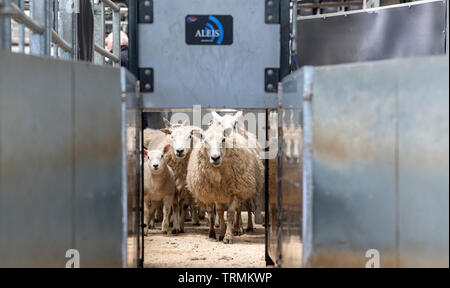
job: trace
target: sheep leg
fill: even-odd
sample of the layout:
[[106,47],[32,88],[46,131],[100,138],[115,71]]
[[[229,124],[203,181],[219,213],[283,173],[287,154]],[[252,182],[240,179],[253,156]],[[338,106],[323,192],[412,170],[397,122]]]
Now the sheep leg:
[[240,201],[235,197],[234,196],[231,203],[228,207],[227,214],[227,223],[225,236],[223,240],[224,244],[232,244],[233,240],[232,238],[233,234],[233,225],[234,215],[237,210],[240,206]]
[[166,234],[168,233],[170,217],[170,203],[166,203],[170,201],[164,200],[163,211],[163,219],[162,226],[161,228],[163,233]]
[[242,222],[241,213],[241,209],[242,208],[238,207],[235,214],[236,216],[234,220],[235,220],[234,224],[234,228],[233,235],[236,236],[240,236],[242,234],[241,227]]
[[190,209],[191,209],[193,225],[196,226],[200,226],[200,222],[198,212],[198,208],[194,200],[192,198],[190,202],[191,202]]
[[207,205],[207,210],[209,218],[209,238],[211,238],[216,239],[215,228],[214,226],[216,215],[215,216],[214,206],[212,203],[211,205]]
[[180,233],[184,233],[184,226],[186,219],[186,213],[185,204],[185,199],[183,198],[181,198],[179,203],[180,211]]
[[[221,204],[217,204],[216,207],[219,220],[220,229],[219,240],[220,241],[224,240],[227,226],[225,225],[224,214],[224,206]],[[233,218],[233,215],[228,214],[228,211],[227,213],[227,220],[231,218],[229,217]],[[233,226],[228,226],[231,227]]]
[[247,227],[246,232],[252,232],[254,228],[253,225],[252,213],[250,209],[248,209],[247,212],[248,216]]
[[180,222],[179,205],[177,199],[173,199],[172,203],[168,203],[168,204],[172,204],[173,216],[173,225],[172,234],[176,234],[180,232]]
[[152,201],[150,205],[146,205],[147,209],[146,210],[144,206],[144,224],[146,224],[146,226],[144,229],[144,236],[146,236],[148,235],[148,231],[150,227],[150,220],[154,217],[156,210],[159,206],[159,203]]
[[219,221],[219,216],[217,212],[215,212],[215,219],[214,226],[217,228],[219,228],[220,224]]

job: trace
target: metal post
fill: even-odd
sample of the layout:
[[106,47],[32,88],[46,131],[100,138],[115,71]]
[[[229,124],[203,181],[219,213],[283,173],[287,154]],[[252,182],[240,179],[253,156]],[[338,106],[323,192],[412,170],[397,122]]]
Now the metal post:
[[30,8],[31,12],[31,16],[36,22],[45,27],[45,31],[41,34],[35,33],[31,33],[30,42],[31,49],[31,53],[35,55],[50,55],[50,46],[51,28],[50,21],[51,9],[50,0],[32,0]]
[[[72,0],[60,0],[60,7],[61,7],[59,15],[60,16],[59,27],[59,32],[62,38],[67,42],[74,47],[73,42],[72,35],[73,37],[72,30],[73,20],[72,20],[74,13],[73,9],[71,6]],[[60,58],[67,60],[72,59],[72,52],[68,52],[61,49],[59,49]]]
[[[56,33],[58,33],[59,29],[59,16],[58,18],[59,10],[59,0],[54,0],[53,5],[53,28]],[[56,58],[58,58],[58,44],[54,43],[53,50],[53,56]]]
[[[102,1],[96,0],[93,6],[94,12],[94,44],[96,44],[104,48],[105,46],[105,23],[104,4]],[[94,63],[97,64],[103,65],[104,63],[104,56],[98,53],[94,53]]]
[[[24,24],[20,24],[19,27],[19,51],[20,53],[24,53],[25,51],[25,26]],[[21,11],[24,11],[25,6],[24,4],[24,0],[19,0],[18,4]]]
[[[0,47],[1,49],[9,51],[11,50],[11,17],[7,15],[4,15],[3,18],[0,18],[0,23],[1,21],[0,28],[1,29],[0,36],[1,36],[0,41],[1,46]],[[10,4],[11,0],[3,0],[3,4],[6,9],[10,8]]]
[[[121,55],[120,38],[120,8],[118,12],[113,10],[113,15],[112,19],[113,23],[113,54],[117,56],[120,60],[121,59]],[[113,66],[116,67],[120,67],[121,65],[120,61],[118,63],[114,62]]]

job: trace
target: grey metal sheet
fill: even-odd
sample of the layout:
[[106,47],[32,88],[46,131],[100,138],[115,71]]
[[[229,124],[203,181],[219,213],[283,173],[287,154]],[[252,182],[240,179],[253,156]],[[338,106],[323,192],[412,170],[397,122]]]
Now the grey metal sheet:
[[0,267],[64,267],[66,261],[65,254],[67,250],[74,247],[72,225],[72,215],[73,211],[72,200],[73,193],[71,182],[73,172],[72,161],[72,128],[71,124],[72,112],[71,106],[72,96],[70,75],[72,67],[62,62],[56,62],[51,66],[53,78],[49,78],[47,73],[42,73],[48,66],[46,59],[27,56],[15,55],[0,51],[0,224]]
[[[154,0],[154,24],[138,24],[139,44],[139,67],[150,67],[154,69],[154,93],[143,93],[143,108],[191,108],[195,103],[207,108],[277,108],[277,93],[267,93],[264,89],[264,73],[265,68],[280,66],[280,24],[264,24],[265,12],[265,1],[255,0],[242,1],[238,0],[223,1],[219,0],[174,0],[170,1],[162,0]],[[185,18],[188,14],[197,15],[202,14],[229,15],[233,16],[234,35],[233,44],[224,46],[206,46],[186,45],[185,40]]]
[[74,179],[75,199],[74,224],[75,244],[81,255],[83,267],[122,267],[122,242],[123,238],[122,213],[121,167],[122,163],[121,128],[121,94],[119,69],[104,67],[99,70],[97,66],[84,63],[77,65],[74,71],[74,101],[73,105],[74,113],[73,125],[74,149]]
[[448,57],[440,57],[394,60],[319,67],[314,69],[314,79],[312,93],[312,121],[311,126],[313,133],[312,151],[313,179],[313,220],[311,256],[307,264],[311,266],[364,267],[368,259],[364,256],[368,249],[377,249],[380,253],[381,267],[423,267],[448,266],[448,219],[449,207],[448,148],[448,112]]
[[0,169],[0,267],[64,267],[67,260],[65,254],[68,249],[78,249],[80,253],[81,267],[122,267],[123,224],[122,219],[121,162],[121,122],[120,77],[118,69],[55,60],[46,58],[0,52]]
[[[422,267],[435,266],[448,267],[449,263],[449,98],[449,72],[448,59],[442,58],[437,58],[425,63],[405,63],[403,70],[408,72],[406,77],[399,77],[398,84],[398,139],[399,153],[398,157],[399,212],[399,241],[400,265],[404,267]],[[420,85],[411,85],[411,83],[420,83]]]
[[308,17],[304,19],[299,19],[297,23],[297,61],[300,66],[309,65],[315,66],[398,58],[445,54],[446,34],[446,1],[434,1],[432,2],[419,2],[354,12],[345,12],[334,14]]

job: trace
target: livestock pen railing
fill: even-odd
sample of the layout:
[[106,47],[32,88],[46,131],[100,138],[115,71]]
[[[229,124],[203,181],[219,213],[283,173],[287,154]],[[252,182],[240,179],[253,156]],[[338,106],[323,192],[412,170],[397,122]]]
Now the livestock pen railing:
[[[25,53],[25,41],[26,37],[25,28],[30,29],[29,46],[30,46],[29,53],[35,55],[45,55],[63,59],[70,59],[75,60],[79,59],[78,28],[78,19],[77,15],[80,11],[80,4],[82,0],[0,0],[0,48],[8,51],[12,51],[12,19],[19,24],[18,39],[18,52]],[[120,45],[121,41],[121,7],[113,1],[109,0],[91,0],[86,4],[90,3],[94,12],[93,23],[93,42],[91,46],[94,52],[93,63],[103,65],[105,62],[105,57],[110,59],[114,66],[120,66],[121,58],[121,49]],[[110,10],[112,14],[112,20],[113,45],[112,53],[105,48],[105,10]]]

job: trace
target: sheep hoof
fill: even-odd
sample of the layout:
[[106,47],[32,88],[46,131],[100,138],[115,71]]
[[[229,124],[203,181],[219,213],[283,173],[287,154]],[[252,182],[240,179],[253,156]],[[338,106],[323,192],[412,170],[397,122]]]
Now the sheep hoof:
[[241,231],[234,231],[233,234],[233,236],[241,236],[242,235]]
[[215,225],[214,224],[215,228],[219,228],[219,225]]
[[171,233],[175,235],[178,234],[178,230],[176,229],[172,229],[172,232]]
[[209,238],[216,239],[216,234],[214,230],[213,230],[209,232]]
[[254,228],[250,227],[245,230],[247,232],[253,232],[254,230]]
[[163,231],[163,235],[164,233],[166,236],[167,232],[168,231]]
[[193,223],[193,226],[200,226],[202,224],[198,223]]
[[181,228],[179,231],[179,233],[184,233],[184,228]]
[[169,227],[173,227],[173,222],[170,222],[169,225]]
[[232,244],[233,242],[233,240],[231,236],[228,236],[224,238],[223,241],[224,244]]

